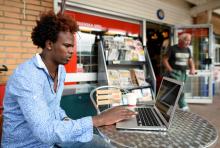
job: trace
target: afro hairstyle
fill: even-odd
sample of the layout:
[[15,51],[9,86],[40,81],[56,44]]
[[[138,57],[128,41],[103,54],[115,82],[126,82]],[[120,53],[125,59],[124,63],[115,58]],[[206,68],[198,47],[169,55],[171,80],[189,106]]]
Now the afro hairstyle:
[[75,20],[70,16],[66,14],[62,14],[60,13],[56,14],[52,11],[51,11],[41,14],[40,18],[41,19],[36,21],[37,24],[33,29],[31,36],[32,40],[34,44],[35,45],[43,49],[45,48],[45,44],[47,40],[51,40],[54,44],[57,40],[59,32],[67,32],[74,33],[78,31],[78,26]]

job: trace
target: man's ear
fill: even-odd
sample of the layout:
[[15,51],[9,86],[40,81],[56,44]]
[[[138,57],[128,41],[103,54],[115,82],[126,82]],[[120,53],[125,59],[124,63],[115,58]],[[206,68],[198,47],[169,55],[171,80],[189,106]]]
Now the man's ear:
[[52,50],[53,43],[51,42],[53,41],[47,40],[45,43],[45,48],[50,51]]

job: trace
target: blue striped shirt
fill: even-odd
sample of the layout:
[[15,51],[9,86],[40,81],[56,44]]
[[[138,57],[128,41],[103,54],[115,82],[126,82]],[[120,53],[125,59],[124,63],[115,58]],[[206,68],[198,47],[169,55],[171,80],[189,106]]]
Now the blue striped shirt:
[[4,100],[3,124],[2,147],[7,148],[28,147],[26,148],[33,147],[44,148],[53,147],[54,144],[60,143],[87,142],[91,140],[93,136],[93,125],[91,117],[86,117],[76,120],[72,120],[66,121],[62,120],[66,115],[64,111],[60,107],[60,101],[62,93],[64,86],[64,82],[66,74],[65,69],[63,65],[59,65],[58,70],[58,80],[57,91],[55,92],[53,88],[54,83],[48,72],[48,71],[39,54],[36,55],[36,56],[24,63],[18,66],[14,72],[10,77],[7,83],[5,95]]

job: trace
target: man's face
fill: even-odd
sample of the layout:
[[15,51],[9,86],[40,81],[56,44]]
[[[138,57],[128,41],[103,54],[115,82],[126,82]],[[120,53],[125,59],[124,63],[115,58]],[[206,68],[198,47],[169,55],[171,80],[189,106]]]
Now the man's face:
[[72,56],[74,49],[73,50],[74,45],[74,41],[73,34],[72,34],[69,32],[61,32],[58,34],[58,38],[56,42],[54,43],[53,44],[53,50],[52,54],[53,60],[56,64],[63,64],[63,65],[68,63],[70,60]]
[[191,42],[191,37],[192,36],[188,35],[182,40],[180,40],[181,47],[185,48],[189,46]]

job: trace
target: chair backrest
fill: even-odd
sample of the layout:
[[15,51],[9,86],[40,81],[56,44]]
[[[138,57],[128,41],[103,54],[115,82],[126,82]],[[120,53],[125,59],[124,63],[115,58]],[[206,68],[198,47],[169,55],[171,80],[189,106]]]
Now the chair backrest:
[[[127,90],[122,89],[116,86],[102,86],[98,87],[94,89],[90,92],[90,98],[93,104],[97,111],[97,113],[100,113],[99,106],[105,105],[109,105],[112,106],[114,104],[120,104],[122,99],[122,91],[125,92],[127,92]],[[95,99],[93,98],[96,97]]]
[[97,90],[96,93],[96,98],[97,106],[101,105],[116,104],[114,103],[120,104],[121,98],[121,91],[119,89],[115,88],[109,88],[111,89],[107,89]]

